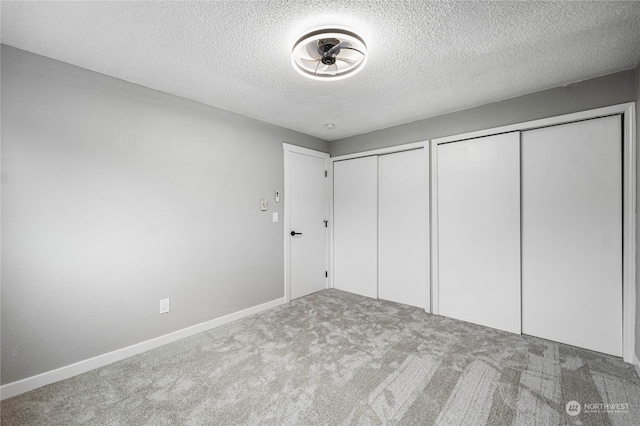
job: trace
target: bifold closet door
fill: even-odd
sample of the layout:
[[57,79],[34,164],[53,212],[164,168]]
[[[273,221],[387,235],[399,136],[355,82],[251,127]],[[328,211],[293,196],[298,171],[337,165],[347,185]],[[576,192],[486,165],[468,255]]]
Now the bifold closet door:
[[333,163],[334,195],[333,254],[334,258],[333,269],[334,288],[373,298],[377,297],[377,183],[377,156],[372,156],[354,159],[338,161]]
[[617,356],[622,356],[622,150],[621,116],[608,117],[522,132],[522,329],[524,333]]
[[381,155],[378,158],[378,292],[379,298],[430,310],[428,281],[429,271],[428,235],[427,182],[427,159],[424,148],[403,152]]
[[519,132],[439,145],[437,149],[438,224],[439,314],[482,325],[516,333],[521,332],[520,255],[520,171]]

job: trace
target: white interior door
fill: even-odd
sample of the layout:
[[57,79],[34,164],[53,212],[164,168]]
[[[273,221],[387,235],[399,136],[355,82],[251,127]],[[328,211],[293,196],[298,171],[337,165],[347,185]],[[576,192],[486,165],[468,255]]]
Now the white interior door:
[[520,255],[520,199],[519,132],[439,145],[437,149],[439,296],[439,314],[515,333],[521,332]]
[[378,242],[379,246],[378,263],[378,297],[384,299],[430,310],[428,232],[428,214],[427,159],[424,148],[410,151],[382,155],[378,157]]
[[621,116],[608,117],[522,132],[522,332],[528,334],[618,356],[622,356],[622,223]]
[[[326,158],[307,154],[289,152],[288,165],[288,194],[284,194],[288,198],[289,224],[285,238],[289,239],[290,298],[295,299],[326,288],[326,229],[325,225],[327,198],[327,192],[325,172],[326,168]],[[295,231],[295,235],[290,234]]]
[[334,181],[333,250],[333,278],[334,288],[373,298],[377,298],[377,156],[372,156],[334,162],[333,177]]

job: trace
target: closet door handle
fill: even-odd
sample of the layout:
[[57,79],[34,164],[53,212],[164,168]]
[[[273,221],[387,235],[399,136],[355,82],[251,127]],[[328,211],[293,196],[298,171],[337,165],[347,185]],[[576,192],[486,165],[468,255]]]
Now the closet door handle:
[[293,236],[298,235],[302,235],[302,233],[293,231],[291,231],[290,235]]

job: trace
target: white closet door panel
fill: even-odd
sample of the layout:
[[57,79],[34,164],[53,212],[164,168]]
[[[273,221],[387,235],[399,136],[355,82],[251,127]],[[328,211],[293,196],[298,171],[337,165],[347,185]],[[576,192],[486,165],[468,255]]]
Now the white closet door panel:
[[334,162],[334,288],[374,298],[377,296],[377,156],[360,158]]
[[428,275],[429,255],[428,251],[427,166],[427,161],[424,149],[408,151],[379,156],[378,195],[379,195],[378,226],[379,261],[378,292],[379,298],[430,310]]
[[510,133],[471,140],[438,145],[438,203],[439,313],[446,316],[515,333],[521,332],[520,255],[520,198],[519,133]]
[[522,137],[522,251],[523,333],[618,356],[622,356],[622,247],[621,120],[620,115],[523,132]]

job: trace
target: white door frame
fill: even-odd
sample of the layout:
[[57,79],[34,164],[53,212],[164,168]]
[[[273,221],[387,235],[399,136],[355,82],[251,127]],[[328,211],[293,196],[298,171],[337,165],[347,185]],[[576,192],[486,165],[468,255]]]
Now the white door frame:
[[438,270],[438,232],[437,227],[438,219],[437,190],[437,145],[452,142],[515,131],[522,131],[611,115],[622,114],[623,118],[623,267],[623,360],[629,363],[634,363],[635,355],[636,274],[636,216],[635,212],[636,200],[636,153],[635,102],[617,105],[516,124],[463,134],[435,139],[431,141],[431,230],[432,310],[434,314],[439,314],[438,297],[439,293]]
[[[289,303],[291,299],[290,264],[291,239],[289,238],[290,226],[290,200],[288,195],[290,187],[290,157],[291,153],[301,154],[318,158],[325,160],[325,167],[329,165],[326,164],[330,154],[290,144],[283,143],[284,159],[284,242],[284,291],[285,303]],[[325,217],[328,217],[328,204],[327,202]],[[326,247],[328,252],[328,241],[325,240]],[[330,194],[327,191],[327,201]],[[327,264],[327,258],[324,263]],[[324,287],[327,288],[327,283]]]

